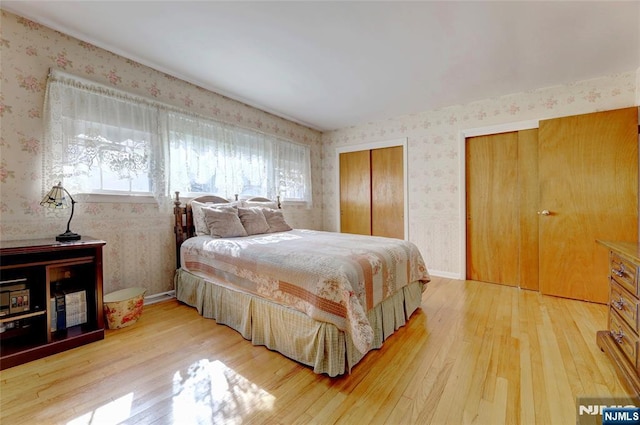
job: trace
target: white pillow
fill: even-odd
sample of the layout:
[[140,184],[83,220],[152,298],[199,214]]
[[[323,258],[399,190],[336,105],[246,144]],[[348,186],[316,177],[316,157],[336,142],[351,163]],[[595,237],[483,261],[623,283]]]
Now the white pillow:
[[192,217],[196,236],[209,235],[209,230],[204,218],[203,207],[229,208],[233,208],[238,206],[240,202],[220,203],[203,203],[196,201],[191,201],[190,203],[192,211]]
[[238,215],[237,209],[233,207],[220,208],[204,207],[202,210],[204,214],[204,219],[208,227],[209,233],[212,237],[232,237],[247,236],[247,233]]
[[269,232],[270,228],[263,213],[262,208],[256,207],[252,207],[248,208],[238,208],[238,215],[248,235],[262,234]]
[[269,226],[269,230],[268,233],[287,231],[292,230],[292,229],[285,220],[282,210],[276,209],[263,209],[262,211]]

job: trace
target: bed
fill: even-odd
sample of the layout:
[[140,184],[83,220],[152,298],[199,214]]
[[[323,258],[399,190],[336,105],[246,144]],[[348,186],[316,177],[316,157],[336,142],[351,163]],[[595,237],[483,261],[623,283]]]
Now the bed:
[[215,319],[217,323],[229,326],[255,345],[263,345],[311,368],[315,373],[336,376],[347,373],[371,350],[380,348],[385,340],[408,321],[414,311],[420,307],[422,294],[430,278],[424,262],[416,246],[410,242],[395,239],[290,228],[284,219],[279,201],[260,198],[231,202],[215,196],[197,197],[183,205],[177,192],[174,204],[177,266],[175,278],[176,297],[180,301],[195,308],[204,317]]

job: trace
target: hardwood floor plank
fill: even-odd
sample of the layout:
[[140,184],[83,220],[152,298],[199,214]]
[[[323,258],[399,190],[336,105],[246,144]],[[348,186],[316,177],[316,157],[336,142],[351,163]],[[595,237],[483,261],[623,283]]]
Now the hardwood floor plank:
[[552,415],[550,410],[549,401],[550,396],[545,389],[545,380],[544,369],[545,365],[543,361],[544,352],[541,343],[541,334],[545,333],[546,329],[541,326],[543,319],[543,298],[539,293],[524,291],[525,314],[521,317],[527,321],[526,334],[530,343],[528,354],[531,361],[531,379],[533,383],[533,402],[535,414],[535,423],[540,423],[549,424],[552,420]]
[[533,370],[531,358],[531,347],[528,335],[523,331],[523,336],[520,340],[519,347],[520,360],[519,383],[520,381],[519,401],[518,405],[520,410],[520,422],[526,424],[532,424],[536,423],[535,395]]
[[572,390],[564,360],[560,351],[559,340],[564,336],[553,333],[554,327],[552,319],[560,319],[556,316],[551,316],[549,308],[544,308],[542,311],[542,326],[544,326],[544,332],[540,332],[539,337],[542,354],[544,385],[544,389],[548,395],[547,400],[552,419],[552,423],[566,424],[575,422],[575,417],[565,407],[575,402]]
[[499,424],[575,423],[576,396],[625,396],[625,390],[608,358],[596,345],[595,332],[606,328],[606,306],[540,295],[535,292],[479,282],[434,278],[423,295],[422,305],[409,322],[386,341],[382,349],[369,353],[350,375],[333,378],[314,374],[311,369],[263,347],[256,347],[229,328],[203,318],[193,309],[174,300],[145,307],[141,320],[129,328],[107,331],[106,339],[0,372],[0,424],[33,424],[97,423],[102,418],[108,423],[143,424],[180,424],[203,423],[244,424]]

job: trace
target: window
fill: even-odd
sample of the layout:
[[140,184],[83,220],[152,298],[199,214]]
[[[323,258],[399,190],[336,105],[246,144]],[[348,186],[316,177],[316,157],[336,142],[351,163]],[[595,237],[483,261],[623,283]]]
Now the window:
[[277,190],[283,200],[303,200],[311,203],[311,183],[310,149],[309,147],[286,142],[282,142],[276,146],[274,158]]
[[297,200],[310,202],[310,147],[281,140],[271,136],[215,122],[198,119],[182,114],[170,113],[168,119],[171,165],[171,173],[170,184],[171,190],[194,195],[202,192],[218,194],[232,200],[236,194],[241,198],[256,196],[264,196],[275,199],[279,195],[284,200]]
[[[88,187],[93,192],[120,192],[150,194],[149,170],[150,142],[152,136],[148,132],[125,128],[123,129],[92,122],[86,122],[83,129],[68,132],[71,136],[66,144],[67,162],[73,166],[66,165],[66,175],[73,176],[73,183],[68,190],[80,190]],[[65,119],[71,126],[79,122]]]
[[142,194],[153,194],[161,205],[169,205],[174,191],[179,191],[186,196],[202,193],[211,193],[231,199],[237,194],[244,197],[259,196],[311,202],[310,163],[310,148],[258,132],[218,122],[66,74],[59,71],[52,71],[49,76],[45,101],[45,124],[48,143],[45,150],[45,178],[42,186],[46,188],[62,180],[66,188],[73,193]]

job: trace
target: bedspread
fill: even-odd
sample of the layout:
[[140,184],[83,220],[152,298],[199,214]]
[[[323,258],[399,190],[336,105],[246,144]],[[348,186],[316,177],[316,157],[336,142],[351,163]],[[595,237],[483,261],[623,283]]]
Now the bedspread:
[[181,263],[183,269],[205,278],[209,277],[231,288],[251,293],[303,312],[315,320],[329,322],[350,335],[357,349],[363,353],[370,350],[372,338],[372,329],[367,319],[366,312],[411,282],[416,281],[428,282],[430,278],[422,256],[414,243],[397,239],[299,229],[291,231],[234,238],[212,238],[205,235],[188,239],[181,247]]

